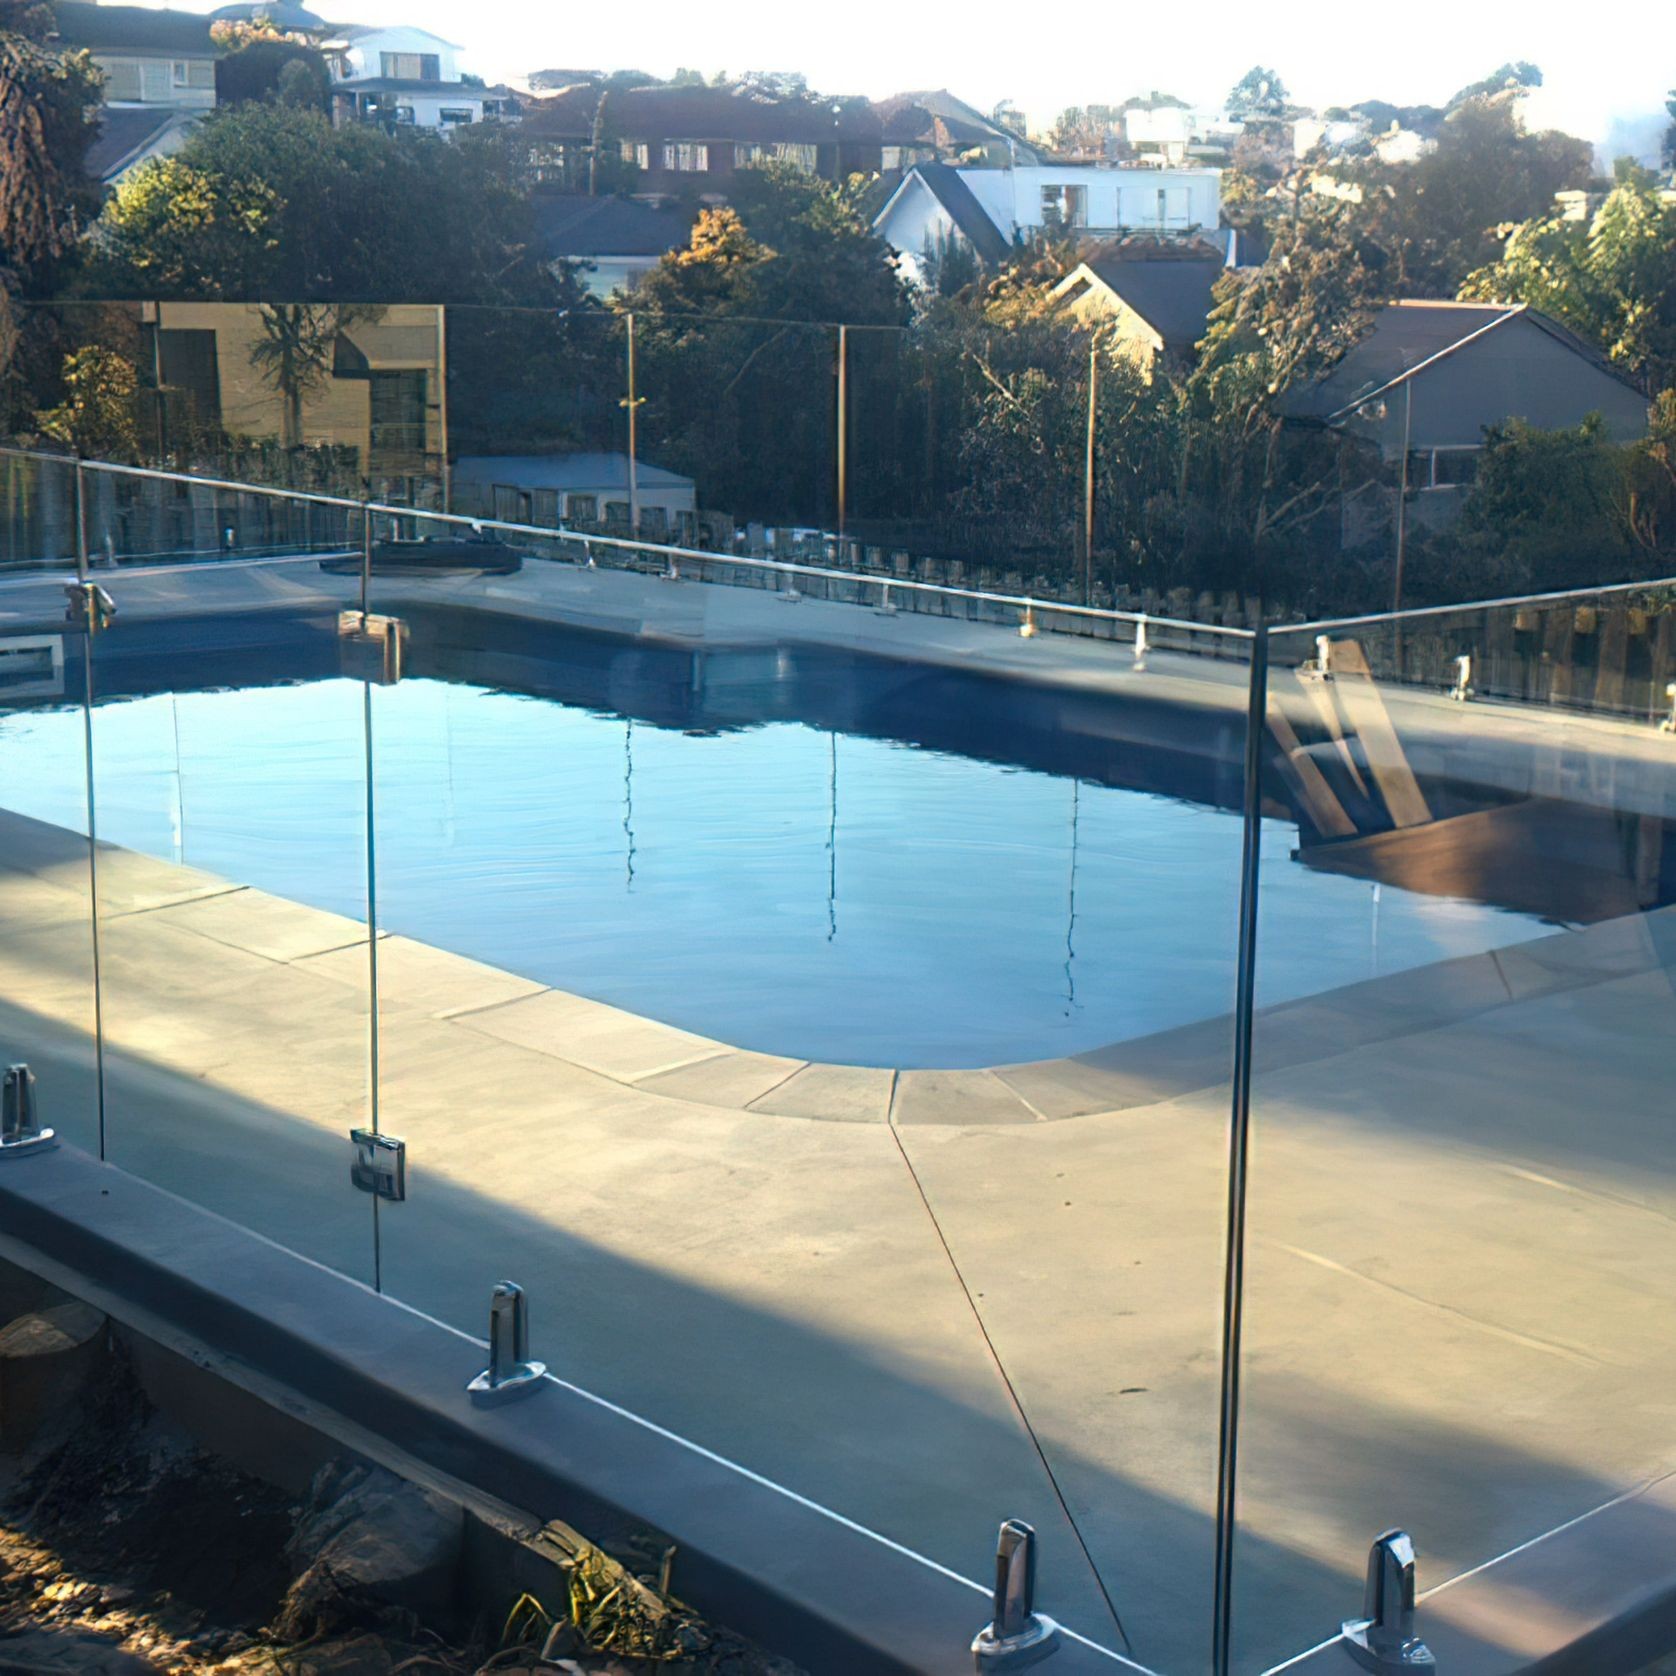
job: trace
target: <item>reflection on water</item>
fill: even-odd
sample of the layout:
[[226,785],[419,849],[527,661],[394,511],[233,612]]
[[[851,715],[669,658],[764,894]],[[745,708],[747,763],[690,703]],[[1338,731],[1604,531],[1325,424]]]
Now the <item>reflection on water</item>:
[[[713,733],[637,724],[619,714],[416,678],[373,692],[380,910],[384,928],[741,1046],[803,1058],[905,1066],[995,1064],[1075,1052],[1228,1012],[1232,1001],[1239,820],[1226,810],[785,721]],[[328,909],[364,916],[362,686],[330,678],[301,685],[155,696],[101,706],[95,726],[101,837]],[[1294,829],[1274,821],[1265,837],[1264,914],[1274,925],[1309,925],[1309,938],[1270,938],[1261,948],[1266,1003],[1542,934],[1536,919],[1302,868],[1291,857]],[[35,712],[0,719],[10,808],[67,826],[83,822],[78,714]]]

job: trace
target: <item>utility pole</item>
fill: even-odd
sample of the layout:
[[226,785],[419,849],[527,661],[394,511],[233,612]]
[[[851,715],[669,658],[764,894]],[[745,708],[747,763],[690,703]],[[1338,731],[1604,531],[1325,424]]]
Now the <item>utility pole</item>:
[[1086,429],[1082,604],[1092,604],[1092,557],[1095,523],[1095,494],[1096,424],[1098,389],[1098,339],[1090,344],[1087,423]]
[[837,475],[837,534],[841,544],[846,532],[848,448],[847,443],[848,399],[848,326],[841,323],[838,328],[837,367],[836,455]]
[[642,400],[637,393],[636,364],[636,315],[631,311],[626,314],[626,350],[627,396],[621,404],[627,409],[628,423],[627,473],[630,505],[631,537],[639,536],[640,516],[637,471],[637,410]]

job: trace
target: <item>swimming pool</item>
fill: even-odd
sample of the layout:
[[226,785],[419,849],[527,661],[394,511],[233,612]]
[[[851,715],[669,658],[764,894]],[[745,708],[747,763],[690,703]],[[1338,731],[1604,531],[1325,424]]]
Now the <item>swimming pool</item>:
[[[965,720],[993,759],[782,715],[756,691],[756,720],[696,726],[647,719],[643,702],[614,709],[423,676],[371,691],[380,925],[386,929],[745,1048],[800,1058],[908,1068],[988,1065],[1066,1055],[1230,1011],[1241,821],[1233,809],[1007,760],[1005,706]],[[352,917],[365,917],[365,699],[360,681],[333,679],[105,700],[94,718],[100,837]],[[1265,921],[1312,927],[1308,943],[1260,938],[1260,997],[1265,1004],[1544,934],[1537,918],[1316,871],[1293,859],[1294,827],[1267,821],[1261,891]],[[81,717],[76,711],[34,710],[0,716],[5,806],[64,826],[85,827]]]

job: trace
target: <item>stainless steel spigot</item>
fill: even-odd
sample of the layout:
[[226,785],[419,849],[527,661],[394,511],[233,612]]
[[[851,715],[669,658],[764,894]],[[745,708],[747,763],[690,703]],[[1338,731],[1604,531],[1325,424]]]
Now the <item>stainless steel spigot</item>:
[[92,634],[108,628],[118,612],[115,602],[101,586],[90,581],[78,581],[65,585],[64,591],[67,599],[66,623]]
[[975,1669],[984,1674],[1025,1670],[1050,1656],[1059,1647],[1060,1631],[1052,1619],[1034,1612],[1036,1564],[1036,1537],[1033,1528],[1019,1520],[1006,1520],[1000,1527],[996,1559],[996,1579],[992,1607],[993,1617],[972,1643]]
[[0,1092],[0,1159],[9,1159],[49,1151],[58,1144],[53,1130],[41,1128],[38,1123],[34,1077],[28,1066],[20,1063],[7,1067]]
[[528,1360],[528,1327],[525,1297],[522,1288],[508,1280],[496,1284],[491,1298],[489,1344],[489,1366],[469,1382],[467,1389],[479,1403],[500,1401],[536,1389],[547,1371],[544,1363]]
[[1362,1618],[1342,1624],[1343,1641],[1352,1658],[1366,1669],[1377,1672],[1404,1672],[1436,1669],[1434,1656],[1415,1632],[1416,1567],[1414,1546],[1406,1532],[1394,1529],[1379,1536],[1371,1546],[1368,1561]]

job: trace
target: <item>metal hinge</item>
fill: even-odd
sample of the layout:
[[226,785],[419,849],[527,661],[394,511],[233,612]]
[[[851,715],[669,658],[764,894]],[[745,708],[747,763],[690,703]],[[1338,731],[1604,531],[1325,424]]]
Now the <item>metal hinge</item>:
[[391,1201],[404,1201],[406,1196],[405,1165],[405,1140],[358,1128],[350,1131],[350,1137],[355,1148],[355,1158],[351,1168],[351,1182],[357,1189]]

